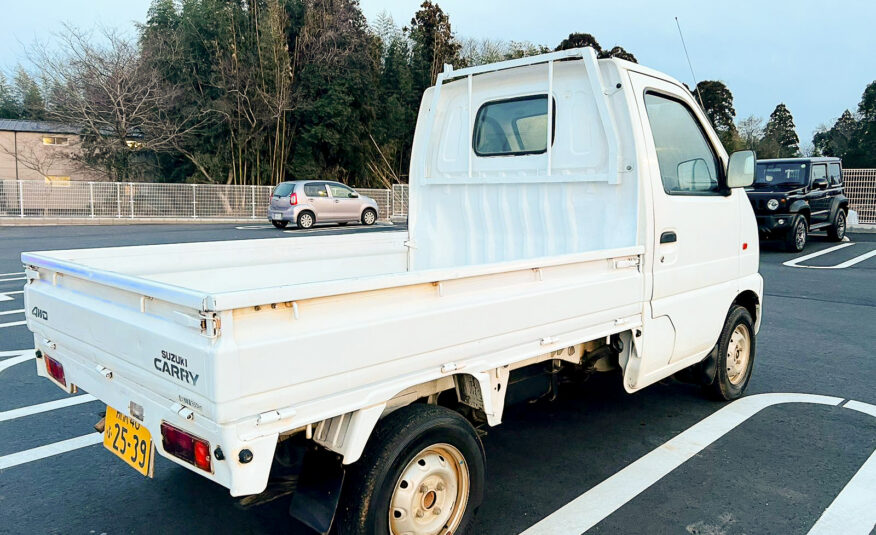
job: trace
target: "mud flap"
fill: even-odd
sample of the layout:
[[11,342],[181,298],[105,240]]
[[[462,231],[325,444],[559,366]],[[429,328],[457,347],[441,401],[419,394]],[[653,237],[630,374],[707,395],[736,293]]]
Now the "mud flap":
[[331,528],[338,504],[345,475],[344,467],[336,454],[322,450],[313,450],[305,458],[303,468],[299,477],[297,489],[293,495],[289,509],[289,515],[293,518],[317,532],[324,535],[328,533]]

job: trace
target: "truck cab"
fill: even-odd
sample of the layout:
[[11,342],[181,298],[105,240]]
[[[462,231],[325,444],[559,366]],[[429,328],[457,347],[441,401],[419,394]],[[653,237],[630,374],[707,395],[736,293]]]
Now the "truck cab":
[[826,231],[828,238],[834,241],[841,241],[845,235],[849,200],[844,193],[841,159],[832,157],[771,159],[757,161],[754,183],[746,190],[756,215],[759,233],[762,238],[779,240],[787,250],[795,252],[803,251],[808,241],[808,233],[813,230]]

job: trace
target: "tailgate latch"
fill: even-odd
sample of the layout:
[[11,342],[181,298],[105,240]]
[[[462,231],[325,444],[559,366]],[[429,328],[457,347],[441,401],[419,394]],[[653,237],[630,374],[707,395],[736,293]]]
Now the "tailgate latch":
[[210,338],[216,338],[220,335],[221,327],[221,319],[215,312],[200,312],[200,326],[202,334],[203,334]]

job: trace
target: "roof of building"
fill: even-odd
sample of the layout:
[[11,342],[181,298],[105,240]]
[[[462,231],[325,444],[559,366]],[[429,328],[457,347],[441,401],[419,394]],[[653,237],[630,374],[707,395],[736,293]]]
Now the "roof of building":
[[0,119],[0,131],[31,132],[53,134],[76,134],[80,132],[80,128],[70,125],[46,121],[20,120],[10,119]]

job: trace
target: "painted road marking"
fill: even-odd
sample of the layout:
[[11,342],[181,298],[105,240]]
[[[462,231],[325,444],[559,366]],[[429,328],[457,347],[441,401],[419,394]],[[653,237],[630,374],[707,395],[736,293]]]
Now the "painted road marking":
[[13,300],[13,298],[8,296],[12,295],[23,294],[23,289],[22,291],[2,292],[0,292],[0,302],[9,301]]
[[[774,393],[754,395],[742,398],[728,405],[694,425],[578,497],[526,530],[522,535],[534,535],[564,533],[583,533],[598,523],[668,474],[743,422],[769,406],[787,403],[809,403],[838,406],[842,402],[842,398],[796,393]],[[856,481],[857,475],[847,486],[851,485],[850,494],[843,498],[844,489],[837,498],[838,505],[835,510],[841,510],[845,517],[837,520],[845,522],[842,529],[837,529],[838,524],[829,524],[835,533],[867,535],[876,520],[876,510],[869,501],[865,507],[859,507],[860,485],[869,482],[870,473],[869,460],[862,469],[864,475]],[[876,406],[850,401],[844,406],[876,416]],[[855,526],[867,524],[871,526],[864,531],[855,530]]]
[[0,456],[0,470],[27,463],[74,450],[100,443],[103,439],[103,433],[93,433],[70,439],[3,456]]
[[0,274],[0,277],[8,276],[12,276],[23,275],[26,273],[22,272],[11,272],[9,273],[4,273]]
[[0,351],[0,357],[4,357],[21,355],[28,354],[33,354],[35,350],[33,349],[21,349],[15,350]]
[[17,281],[22,280],[26,280],[26,276],[19,276],[21,277],[5,278],[0,278],[0,283],[5,282]]
[[21,321],[6,323],[0,323],[0,328],[4,328],[23,325],[27,324],[26,319],[25,321]]
[[83,395],[73,396],[64,398],[54,401],[23,407],[2,412],[0,412],[0,422],[28,416],[90,402],[97,399],[88,393]]
[[839,494],[822,514],[807,535],[832,535],[841,533],[848,535],[858,534],[867,535],[876,527],[876,513],[874,513],[874,504],[876,504],[876,450],[846,485]]
[[29,354],[8,358],[4,360],[0,361],[0,375],[7,369],[18,364],[22,363],[35,358],[36,357],[32,349]]
[[783,265],[790,267],[813,269],[842,269],[847,268],[864,261],[872,257],[876,256],[876,249],[853,258],[833,266],[811,266],[799,265],[800,263],[825,254],[850,246],[855,245],[855,243],[844,243],[813,253],[784,262]]
[[275,228],[271,225],[250,225],[246,226],[236,226],[235,229],[242,230],[269,230],[273,228]]
[[7,315],[20,313],[24,313],[26,311],[23,309],[16,309],[18,310],[13,310],[0,312],[0,315]]

